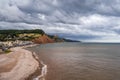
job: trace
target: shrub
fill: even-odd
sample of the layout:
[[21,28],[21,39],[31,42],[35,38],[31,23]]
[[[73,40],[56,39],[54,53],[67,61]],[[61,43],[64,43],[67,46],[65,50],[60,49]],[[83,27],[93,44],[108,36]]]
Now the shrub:
[[10,53],[11,51],[12,50],[9,49],[5,50],[5,53]]

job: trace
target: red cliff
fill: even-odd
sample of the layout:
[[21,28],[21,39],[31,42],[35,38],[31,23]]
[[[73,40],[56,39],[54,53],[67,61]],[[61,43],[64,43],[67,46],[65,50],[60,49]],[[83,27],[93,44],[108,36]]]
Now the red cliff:
[[44,33],[44,35],[40,37],[33,40],[34,43],[41,44],[47,43],[51,43],[56,42],[54,40],[50,38],[46,35]]

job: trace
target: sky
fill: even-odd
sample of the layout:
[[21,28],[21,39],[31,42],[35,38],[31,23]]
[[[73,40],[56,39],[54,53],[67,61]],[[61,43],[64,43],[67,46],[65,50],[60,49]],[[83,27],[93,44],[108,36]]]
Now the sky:
[[0,29],[43,29],[46,33],[51,34],[70,39],[79,40],[85,42],[120,42],[120,0],[0,0]]

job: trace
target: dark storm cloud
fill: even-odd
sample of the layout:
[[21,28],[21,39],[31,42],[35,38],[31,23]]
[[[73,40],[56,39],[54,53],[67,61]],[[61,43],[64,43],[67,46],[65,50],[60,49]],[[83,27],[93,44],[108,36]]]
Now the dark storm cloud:
[[15,29],[13,28],[20,29],[33,29],[40,28],[44,29],[47,33],[53,34],[57,34],[61,36],[73,39],[74,38],[80,40],[86,40],[93,41],[98,40],[106,41],[106,40],[110,41],[115,41],[115,40],[119,41],[120,35],[119,37],[120,25],[120,1],[118,0],[23,0],[25,1],[19,0],[1,0],[0,3],[0,29]]

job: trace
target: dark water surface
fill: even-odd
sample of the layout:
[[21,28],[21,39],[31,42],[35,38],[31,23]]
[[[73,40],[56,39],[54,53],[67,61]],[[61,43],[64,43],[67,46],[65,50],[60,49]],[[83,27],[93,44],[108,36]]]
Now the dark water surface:
[[120,80],[120,44],[91,44],[73,43],[56,43],[52,44],[48,44],[37,46],[33,48],[30,48],[31,50],[36,52],[41,60],[48,66],[48,72],[46,78],[46,80]]

